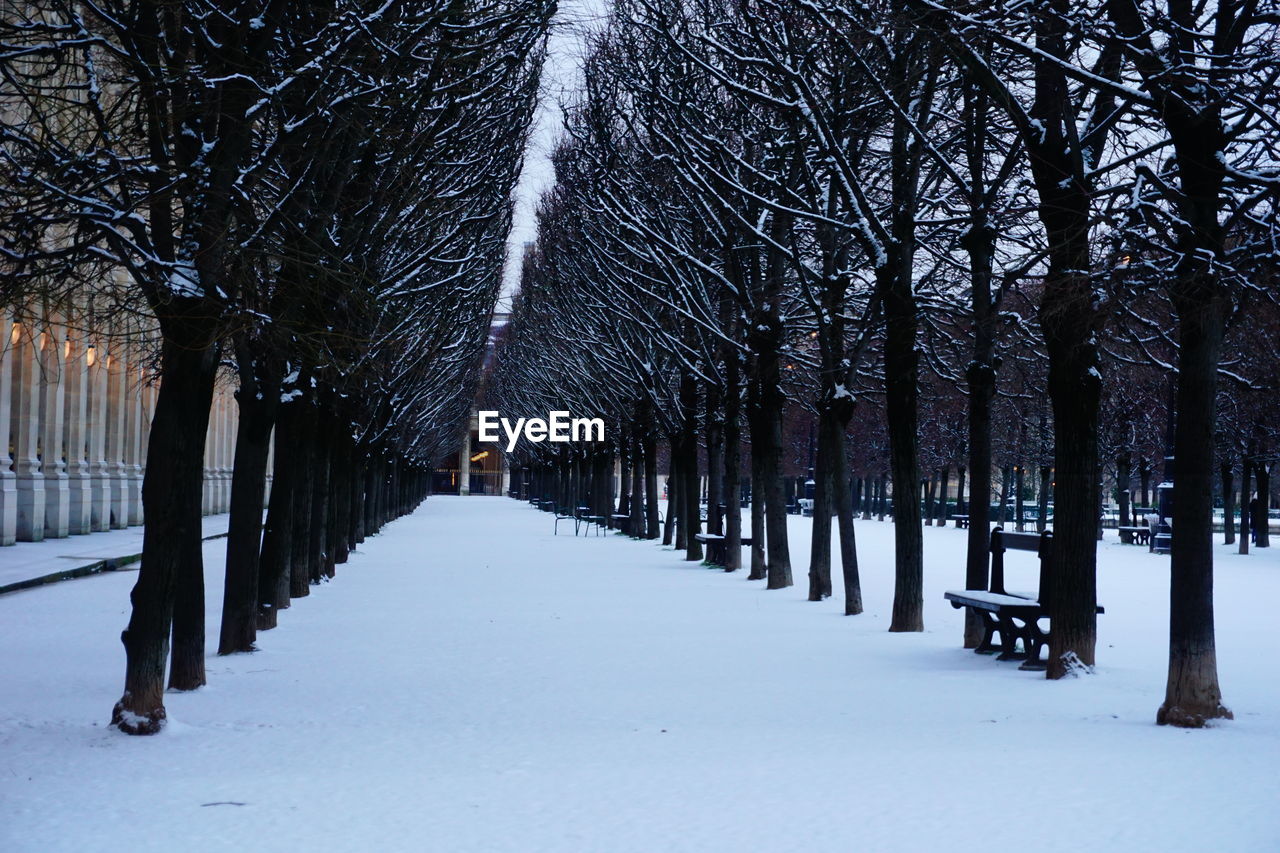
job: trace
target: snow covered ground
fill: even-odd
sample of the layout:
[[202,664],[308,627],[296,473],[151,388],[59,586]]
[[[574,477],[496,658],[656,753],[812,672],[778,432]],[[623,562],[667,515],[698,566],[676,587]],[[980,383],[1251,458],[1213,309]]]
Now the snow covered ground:
[[[437,498],[366,543],[333,582],[293,605],[253,655],[210,659],[208,688],[167,698],[172,724],[157,738],[129,738],[104,725],[120,689],[131,571],[0,596],[0,850],[7,851],[599,851],[974,851],[1026,845],[1039,851],[1280,851],[1280,691],[1274,652],[1280,585],[1280,548],[1242,558],[1224,550],[1218,564],[1217,604],[1220,677],[1237,721],[1193,733],[1154,726],[1163,691],[1167,616],[1167,559],[1109,541],[1100,551],[1100,642],[1096,675],[1054,683],[959,648],[962,616],[941,599],[963,576],[964,532],[926,528],[926,633],[887,634],[892,591],[891,526],[858,522],[867,614],[844,618],[837,602],[804,602],[808,518],[791,520],[797,587],[784,591],[680,561],[667,549],[618,537],[552,537],[552,517],[505,498]],[[219,604],[221,541],[206,545],[212,648]],[[1010,552],[1010,588],[1034,587],[1033,556]]]

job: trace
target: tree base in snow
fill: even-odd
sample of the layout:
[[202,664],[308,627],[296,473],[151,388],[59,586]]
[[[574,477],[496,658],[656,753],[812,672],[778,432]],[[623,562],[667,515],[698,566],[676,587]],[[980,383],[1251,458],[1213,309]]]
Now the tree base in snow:
[[145,714],[140,714],[125,707],[125,702],[123,698],[113,709],[111,724],[127,734],[134,735],[151,735],[160,732],[164,726],[167,717],[165,709],[162,705],[153,709]]
[[1158,710],[1156,720],[1158,725],[1169,725],[1185,728],[1204,728],[1211,720],[1218,719],[1234,720],[1232,712],[1221,704],[1212,704],[1198,708],[1194,707],[1170,706],[1166,703]]

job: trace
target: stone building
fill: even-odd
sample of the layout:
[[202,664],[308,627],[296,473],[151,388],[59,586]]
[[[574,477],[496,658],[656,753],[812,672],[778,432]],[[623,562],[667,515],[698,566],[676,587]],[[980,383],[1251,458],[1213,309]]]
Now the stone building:
[[[505,495],[511,488],[507,458],[500,443],[480,443],[478,436],[477,406],[473,406],[459,449],[441,460],[432,473],[432,492],[438,494],[479,495]],[[499,310],[492,316],[477,396],[478,400],[483,400],[489,377],[494,365],[496,347],[510,316],[509,311]]]
[[[0,458],[0,546],[142,525],[141,489],[156,388],[140,346],[124,335],[94,335],[71,327],[49,312],[36,320],[6,312],[0,319],[0,424],[7,424],[9,441]],[[204,513],[224,513],[229,506],[237,411],[230,383],[220,382],[214,398],[205,457]]]

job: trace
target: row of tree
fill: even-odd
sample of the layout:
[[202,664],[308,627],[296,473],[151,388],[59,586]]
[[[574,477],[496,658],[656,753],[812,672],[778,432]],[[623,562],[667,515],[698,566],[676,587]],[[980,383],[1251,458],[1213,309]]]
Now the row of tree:
[[[1215,443],[1225,465],[1268,463],[1276,370],[1277,32],[1275,3],[988,2],[621,0],[588,50],[582,92],[566,106],[567,136],[554,157],[557,182],[540,204],[538,241],[529,252],[493,389],[496,405],[518,416],[564,407],[617,424],[613,447],[526,447],[529,462],[577,472],[606,470],[611,453],[629,460],[632,531],[656,536],[653,511],[635,511],[637,496],[654,505],[655,443],[670,443],[675,516],[692,532],[698,523],[698,446],[706,446],[710,526],[719,530],[718,504],[738,490],[745,429],[751,449],[753,572],[775,589],[792,583],[781,472],[786,404],[807,407],[816,421],[814,530],[810,560],[810,598],[831,594],[831,517],[838,521],[847,613],[860,612],[850,449],[876,459],[860,466],[863,483],[918,484],[950,461],[972,472],[966,588],[986,589],[993,438],[1006,431],[1052,437],[1020,459],[1054,478],[1051,679],[1095,662],[1096,542],[1104,461],[1121,483],[1170,454],[1174,492],[1169,681],[1157,721],[1193,727],[1223,715],[1213,641],[1211,510]],[[922,631],[922,506],[912,500],[896,502],[894,631]],[[731,569],[742,532],[732,511],[723,521]],[[924,439],[948,443],[941,458],[928,461]],[[965,644],[975,645],[981,631],[970,613]],[[689,559],[702,557],[696,541],[686,538]]]
[[[219,652],[251,651],[257,630],[275,627],[279,610],[327,575],[363,537],[416,504],[430,486],[425,473],[465,427],[501,276],[515,184],[536,99],[540,61],[553,4],[547,0],[240,2],[233,0],[32,2],[7,3],[0,19],[0,255],[5,301],[19,310],[37,301],[65,306],[68,316],[90,301],[147,314],[159,333],[158,388],[142,489],[146,522],[141,567],[123,640],[127,654],[125,687],[111,720],[127,733],[152,733],[163,725],[166,662],[172,652],[169,686],[188,690],[204,683],[204,606],[200,527],[202,461],[210,400],[220,370],[237,380],[239,416]],[[272,489],[263,532],[264,489],[272,440],[275,448]]]

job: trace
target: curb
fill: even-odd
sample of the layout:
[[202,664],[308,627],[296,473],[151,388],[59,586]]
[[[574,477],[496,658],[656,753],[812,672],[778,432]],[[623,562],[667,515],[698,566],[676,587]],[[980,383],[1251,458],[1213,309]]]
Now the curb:
[[[142,556],[140,552],[117,557],[109,557],[80,566],[0,586],[0,595],[6,594],[45,585],[89,576],[105,572],[114,571],[139,562]],[[229,535],[225,532],[201,538],[206,542],[224,538]]]

